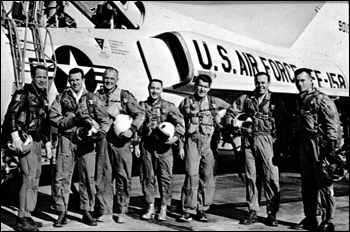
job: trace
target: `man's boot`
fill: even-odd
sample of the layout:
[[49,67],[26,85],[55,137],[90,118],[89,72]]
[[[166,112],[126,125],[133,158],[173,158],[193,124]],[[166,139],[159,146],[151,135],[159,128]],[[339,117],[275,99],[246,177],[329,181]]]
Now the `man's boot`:
[[276,227],[278,226],[278,222],[276,218],[276,215],[279,209],[280,199],[280,192],[279,192],[273,197],[272,198],[270,202],[268,202],[267,207],[268,214],[267,221],[267,225],[269,226]]
[[15,228],[15,230],[22,231],[39,231],[39,229],[35,226],[30,223],[27,219],[22,217],[18,217],[17,220]]
[[155,212],[154,203],[151,204],[150,205],[149,203],[148,208],[146,213],[142,215],[142,218],[148,220],[152,218],[154,218],[155,214]]
[[335,231],[335,227],[333,223],[329,220],[323,222],[317,227],[316,231]]
[[59,215],[57,220],[54,222],[53,226],[56,227],[62,227],[67,224],[67,211],[61,211]]
[[269,214],[268,215],[267,220],[267,224],[268,226],[277,227],[278,225],[277,219],[276,218],[276,214],[272,213],[271,213]]
[[117,222],[118,223],[125,223],[126,221],[126,214],[125,213],[121,213],[118,215]]
[[166,219],[166,214],[167,206],[165,205],[161,205],[161,207],[160,212],[158,216],[158,220],[163,221],[167,220]]
[[255,210],[250,210],[249,215],[248,213],[247,217],[242,220],[241,220],[240,224],[243,224],[248,225],[254,223],[258,221],[257,215]]
[[95,219],[93,219],[93,218],[89,212],[90,211],[84,210],[82,219],[83,223],[84,223],[90,226],[97,226],[97,223]]
[[302,221],[297,224],[291,226],[291,229],[304,229],[313,231],[317,229],[318,225],[318,222],[316,216],[306,216]]
[[38,228],[43,226],[44,225],[40,222],[35,221],[30,217],[25,217],[27,221],[28,221],[34,226]]

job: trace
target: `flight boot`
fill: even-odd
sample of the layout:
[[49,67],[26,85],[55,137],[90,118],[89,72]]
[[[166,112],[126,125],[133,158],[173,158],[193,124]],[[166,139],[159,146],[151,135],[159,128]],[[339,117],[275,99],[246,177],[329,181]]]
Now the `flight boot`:
[[250,210],[248,215],[242,220],[241,220],[240,224],[248,225],[254,223],[258,221],[257,215],[255,210]]
[[44,225],[40,222],[35,221],[30,217],[25,217],[27,221],[28,221],[34,226],[38,228],[43,226]]
[[97,223],[95,219],[94,220],[89,211],[85,210],[84,210],[82,219],[83,223],[84,223],[90,226],[97,226]]
[[23,217],[18,217],[17,220],[15,228],[15,230],[22,231],[39,231],[39,230],[36,226],[32,225],[30,221]]
[[60,212],[60,213],[57,220],[54,222],[53,226],[56,227],[62,227],[67,224],[67,211],[64,211]]
[[154,202],[153,204],[149,204],[148,207],[147,212],[144,214],[142,216],[143,219],[148,220],[154,218],[155,214]]
[[158,220],[163,221],[167,220],[166,219],[166,215],[167,207],[166,205],[161,205],[161,207],[160,212],[158,216]]

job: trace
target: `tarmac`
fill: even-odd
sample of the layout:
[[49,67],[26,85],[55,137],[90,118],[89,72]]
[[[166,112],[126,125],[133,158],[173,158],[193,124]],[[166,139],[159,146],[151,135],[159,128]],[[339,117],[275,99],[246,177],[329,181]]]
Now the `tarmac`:
[[[184,174],[179,174],[175,173],[173,177],[173,194],[172,207],[168,209],[166,221],[160,221],[153,219],[147,221],[141,219],[141,215],[145,212],[146,207],[140,183],[139,176],[133,176],[132,181],[132,189],[129,210],[124,224],[116,223],[118,214],[114,214],[112,220],[105,222],[98,222],[98,226],[88,226],[82,222],[79,207],[79,200],[72,190],[68,212],[68,224],[61,228],[57,228],[53,227],[53,223],[57,218],[57,214],[51,207],[52,202],[50,181],[44,181],[50,178],[42,178],[39,188],[38,202],[35,210],[32,215],[34,220],[42,222],[44,226],[39,230],[44,231],[259,231],[295,231],[289,227],[299,222],[304,218],[301,194],[300,174],[291,172],[284,172],[280,173],[281,201],[280,207],[277,217],[279,223],[278,227],[271,227],[266,225],[266,204],[263,193],[261,197],[261,206],[258,212],[258,222],[248,225],[239,224],[240,220],[246,215],[247,211],[245,196],[245,183],[241,181],[240,176],[236,173],[224,173],[220,172],[216,177],[216,188],[213,203],[207,212],[208,222],[198,222],[194,216],[192,222],[179,222],[178,219],[181,215],[181,205],[180,200],[181,192],[181,188],[184,181]],[[336,214],[333,221],[336,231],[349,231],[349,174],[344,178],[335,184],[336,208]],[[15,197],[16,193],[13,187],[8,187],[2,184],[1,197],[1,231],[13,231],[15,226],[18,210]],[[43,169],[42,177],[49,177],[50,171]],[[159,209],[159,196],[157,196],[156,203],[157,213]],[[9,188],[13,189],[10,195],[3,192]],[[77,182],[75,186],[77,189]]]

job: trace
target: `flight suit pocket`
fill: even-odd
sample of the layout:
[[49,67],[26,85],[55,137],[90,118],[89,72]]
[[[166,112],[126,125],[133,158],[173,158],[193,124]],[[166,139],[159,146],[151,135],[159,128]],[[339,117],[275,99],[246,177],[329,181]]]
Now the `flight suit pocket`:
[[212,116],[210,112],[204,112],[206,113],[202,113],[201,118],[201,124],[208,125],[212,125]]
[[200,132],[205,135],[212,135],[214,131],[214,127],[213,126],[201,124],[200,127]]
[[199,125],[198,123],[196,124],[194,124],[190,123],[188,127],[188,130],[187,130],[189,134],[191,134],[195,133]]

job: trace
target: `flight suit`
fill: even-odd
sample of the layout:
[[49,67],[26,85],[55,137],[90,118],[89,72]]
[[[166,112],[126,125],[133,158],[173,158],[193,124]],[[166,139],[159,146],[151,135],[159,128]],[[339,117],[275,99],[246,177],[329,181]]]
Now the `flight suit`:
[[[97,159],[96,182],[98,191],[96,197],[99,210],[101,214],[108,213],[113,213],[113,174],[115,171],[117,202],[119,213],[126,213],[129,205],[131,189],[132,154],[130,148],[130,139],[116,135],[113,127],[110,127],[107,134],[106,139],[101,141],[98,146],[97,153]],[[103,103],[109,114],[109,118],[113,121],[118,114],[125,114],[130,115],[133,119],[130,129],[134,133],[139,129],[144,120],[144,112],[133,95],[129,91],[117,88],[111,93],[107,93],[104,89],[100,89],[96,94]]]
[[282,102],[277,99],[268,91],[260,103],[260,105],[255,93],[249,96],[244,94],[235,100],[233,104],[233,112],[228,112],[225,117],[225,121],[230,121],[239,113],[246,113],[252,117],[253,122],[252,131],[249,133],[245,132],[242,136],[242,147],[244,147],[245,159],[245,167],[247,184],[246,197],[249,211],[253,210],[256,211],[259,209],[259,185],[257,176],[260,175],[264,184],[265,196],[267,200],[267,213],[275,216],[279,209],[280,195],[279,174],[278,167],[273,164],[274,146],[281,148],[285,147],[287,129],[282,130],[282,125],[286,129],[287,124],[283,124],[283,119],[287,118],[287,112]]
[[181,200],[182,202],[183,212],[195,214],[196,210],[201,211],[206,211],[212,203],[215,188],[214,165],[215,162],[213,152],[211,149],[211,140],[216,126],[215,117],[218,111],[222,109],[226,109],[230,108],[230,104],[218,98],[211,96],[207,96],[198,101],[194,95],[186,98],[180,103],[179,108],[184,117],[186,127],[184,147],[185,155],[185,180],[182,189]]
[[158,184],[161,200],[161,205],[170,206],[172,197],[172,182],[173,160],[173,156],[172,145],[165,144],[157,139],[152,133],[153,129],[163,122],[169,122],[173,124],[175,128],[175,134],[173,135],[181,139],[185,131],[185,123],[182,115],[174,104],[162,99],[159,99],[155,101],[148,99],[145,101],[140,102],[140,104],[144,109],[146,113],[146,118],[141,131],[141,167],[140,178],[144,195],[147,203],[150,204],[154,204],[156,192],[157,179],[158,177]]
[[322,169],[322,158],[330,154],[340,147],[341,132],[340,128],[339,115],[336,107],[333,101],[326,95],[314,88],[310,92],[301,95],[296,104],[295,124],[296,128],[295,134],[299,139],[298,148],[299,146],[299,154],[300,170],[302,185],[302,195],[303,199],[304,213],[307,218],[311,218],[317,215],[322,215],[324,221],[330,220],[334,217],[335,207],[335,202],[333,186],[333,182],[324,176]]
[[9,136],[9,139],[2,138],[3,142],[9,141],[11,133],[15,131],[22,131],[32,136],[33,140],[33,148],[27,155],[18,157],[23,181],[19,194],[19,211],[18,215],[20,218],[25,217],[31,217],[30,213],[34,211],[37,201],[37,194],[41,172],[41,154],[42,142],[46,143],[49,139],[50,127],[48,117],[48,101],[46,91],[39,90],[32,84],[25,84],[23,89],[16,91],[13,96],[8,108],[3,125],[2,136]]
[[100,100],[93,94],[84,89],[78,103],[73,94],[73,89],[69,88],[58,95],[51,105],[50,112],[50,119],[52,124],[58,128],[59,137],[58,142],[56,162],[55,191],[53,198],[54,198],[56,210],[63,212],[67,210],[74,167],[76,162],[78,170],[79,180],[80,209],[87,211],[93,211],[95,202],[95,184],[94,180],[95,170],[95,143],[85,141],[78,139],[76,132],[79,126],[74,122],[74,118],[82,114],[87,114],[90,118],[95,120],[99,125],[100,131],[107,132],[111,123],[106,110]]

